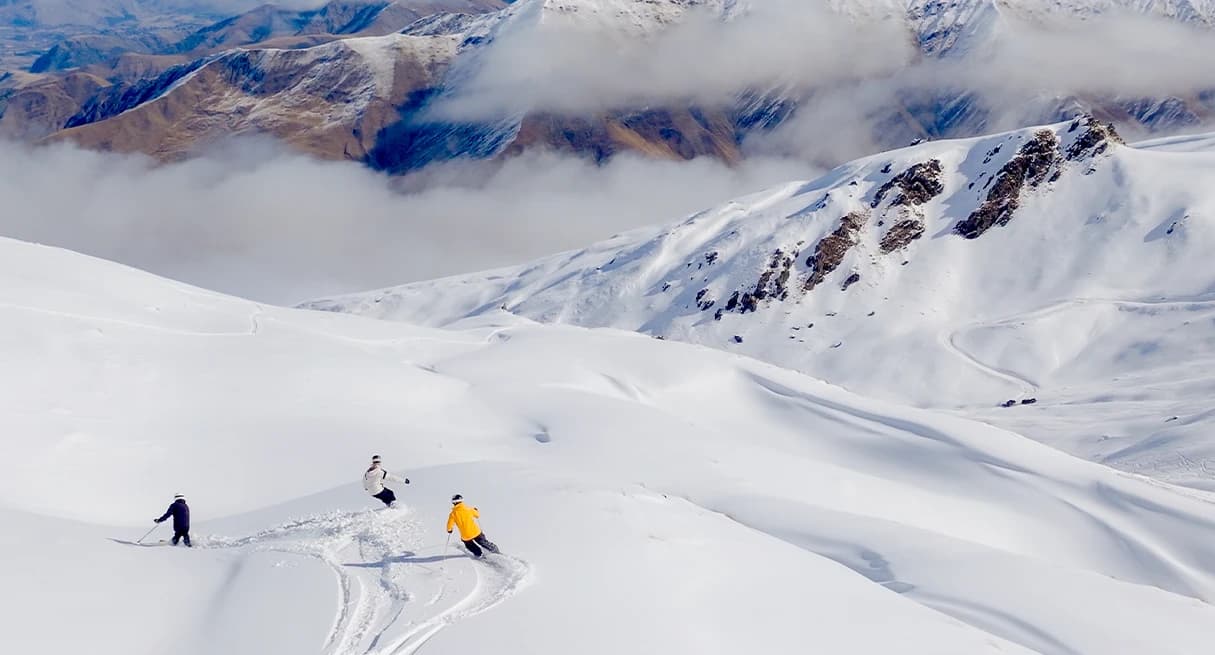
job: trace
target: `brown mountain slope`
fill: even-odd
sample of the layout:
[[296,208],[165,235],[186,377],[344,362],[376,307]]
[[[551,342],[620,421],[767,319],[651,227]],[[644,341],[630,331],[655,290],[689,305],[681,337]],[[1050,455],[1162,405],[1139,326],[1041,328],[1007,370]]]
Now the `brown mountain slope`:
[[84,102],[109,84],[106,80],[88,73],[74,72],[62,75],[54,76],[12,73],[0,77],[0,137],[22,140],[39,139],[60,129],[72,115],[79,111]]
[[458,37],[421,37],[391,35],[342,40],[303,50],[250,50],[229,52],[186,76],[160,97],[106,120],[68,129],[52,136],[50,141],[70,140],[89,148],[126,152],[143,152],[164,160],[178,159],[221,137],[246,134],[269,134],[303,151],[325,158],[363,159],[381,130],[399,117],[396,109],[415,94],[424,94],[439,83],[459,43]]

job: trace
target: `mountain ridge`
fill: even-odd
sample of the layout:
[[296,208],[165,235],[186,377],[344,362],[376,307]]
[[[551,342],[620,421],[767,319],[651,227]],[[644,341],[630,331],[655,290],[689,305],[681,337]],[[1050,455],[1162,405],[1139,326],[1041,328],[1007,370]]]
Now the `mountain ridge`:
[[[1203,437],[1202,398],[1215,388],[1215,377],[1201,373],[1215,346],[1201,330],[1215,315],[1215,277],[1204,264],[1206,248],[1215,246],[1215,204],[1201,193],[1215,174],[1215,154],[1194,138],[1192,151],[1126,147],[1109,127],[1089,117],[1070,122],[961,141],[934,142],[850,162],[812,182],[794,182],[695,215],[676,225],[632,232],[586,248],[516,267],[307,303],[307,307],[436,325],[507,312],[543,322],[619,328],[751,355],[869,395],[978,416],[1080,455],[1132,471],[1169,469],[1169,479],[1206,488],[1215,486],[1206,470],[1215,466],[1215,448]],[[1075,415],[1089,407],[1089,423],[1065,434],[1046,430],[1031,417]],[[1113,400],[1126,411],[1106,421],[1095,408]],[[1036,401],[1032,411],[998,408],[1008,399]],[[1051,327],[1064,319],[1078,326],[1052,336]],[[1168,437],[1169,449],[1148,447]]]

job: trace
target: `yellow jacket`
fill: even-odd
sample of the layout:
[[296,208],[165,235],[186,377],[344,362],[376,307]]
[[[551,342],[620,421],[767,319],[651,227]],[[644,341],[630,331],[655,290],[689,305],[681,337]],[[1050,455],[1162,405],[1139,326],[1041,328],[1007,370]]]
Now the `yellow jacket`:
[[480,535],[482,531],[476,520],[480,516],[477,508],[467,506],[462,502],[453,506],[447,524],[447,531],[450,533],[454,527],[458,527],[462,541],[470,541]]

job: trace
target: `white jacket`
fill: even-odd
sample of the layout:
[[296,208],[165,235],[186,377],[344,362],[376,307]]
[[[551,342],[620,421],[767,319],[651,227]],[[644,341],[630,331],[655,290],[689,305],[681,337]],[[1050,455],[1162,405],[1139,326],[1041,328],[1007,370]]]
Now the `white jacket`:
[[400,482],[404,482],[404,480],[390,474],[381,467],[372,467],[366,471],[363,480],[363,485],[366,491],[372,495],[376,495],[384,491],[385,487],[384,482],[390,480]]

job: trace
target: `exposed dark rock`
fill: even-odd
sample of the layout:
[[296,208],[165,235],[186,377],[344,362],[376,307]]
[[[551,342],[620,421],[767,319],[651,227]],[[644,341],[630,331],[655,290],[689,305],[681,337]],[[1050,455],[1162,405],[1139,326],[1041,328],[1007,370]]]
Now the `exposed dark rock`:
[[735,343],[743,343],[744,341],[743,337],[739,335],[734,335],[733,339]]
[[1001,403],[1001,407],[1007,408],[1011,408],[1017,404],[1016,400],[1011,399]]
[[1092,117],[1087,117],[1083,123],[1086,131],[1078,137],[1067,149],[1066,158],[1070,161],[1101,154],[1107,150],[1110,143],[1126,144],[1117,132],[1112,124],[1104,124]]
[[894,225],[883,237],[880,243],[882,253],[890,253],[905,247],[913,241],[922,237],[925,231],[925,227],[922,221],[918,219],[905,219]]
[[734,311],[738,307],[740,298],[740,291],[735,291],[728,300],[725,307],[725,311]]
[[998,173],[985,202],[966,219],[958,223],[953,230],[958,234],[969,239],[977,238],[996,225],[1005,226],[1010,221],[1019,205],[1024,186],[1036,187],[1046,180],[1061,162],[1058,138],[1052,130],[1039,130]]
[[984,164],[990,163],[993,157],[997,154],[1001,152],[1003,144],[997,144],[996,146],[987,152],[983,161]]
[[1036,398],[1027,398],[1021,400],[1020,403],[1022,405],[1028,405],[1035,404],[1038,402]]
[[891,202],[891,206],[916,206],[924,204],[944,191],[944,186],[940,181],[942,166],[940,160],[935,159],[914,165],[893,178],[879,188],[871,203],[871,207],[877,208],[892,189],[896,187],[901,191]]
[[858,272],[853,272],[844,282],[841,287],[841,290],[847,290],[851,286],[856,283],[860,281],[861,276]]
[[858,242],[858,234],[868,216],[859,212],[853,212],[842,218],[840,226],[831,234],[819,241],[816,246],[815,253],[808,258],[806,263],[810,270],[810,275],[802,287],[807,291],[812,290],[840,265],[848,251]]
[[777,249],[770,260],[768,268],[762,273],[752,293],[757,301],[769,298],[780,300],[785,300],[788,296],[788,284],[796,254],[786,254],[782,249]]

